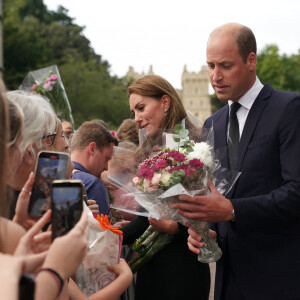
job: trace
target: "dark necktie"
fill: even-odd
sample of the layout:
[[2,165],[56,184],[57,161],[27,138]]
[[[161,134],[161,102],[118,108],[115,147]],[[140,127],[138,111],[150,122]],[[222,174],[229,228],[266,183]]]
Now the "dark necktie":
[[228,145],[229,165],[230,170],[233,171],[235,170],[236,166],[238,149],[239,145],[239,125],[236,113],[238,109],[239,109],[241,105],[237,102],[235,102],[230,106],[229,123],[229,128]]

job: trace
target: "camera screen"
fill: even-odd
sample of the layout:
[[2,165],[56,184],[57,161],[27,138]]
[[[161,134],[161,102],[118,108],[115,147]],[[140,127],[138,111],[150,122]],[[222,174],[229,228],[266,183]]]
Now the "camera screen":
[[57,237],[63,235],[71,230],[81,217],[82,209],[82,191],[80,185],[68,186],[57,186],[53,185],[52,190],[52,239]]
[[53,180],[58,179],[65,179],[66,177],[69,157],[66,155],[62,155],[54,153],[53,154],[47,153],[42,153],[39,157],[36,171],[35,180],[32,192],[29,209],[29,213],[31,216],[40,217],[47,211],[50,206],[50,191],[51,185]]

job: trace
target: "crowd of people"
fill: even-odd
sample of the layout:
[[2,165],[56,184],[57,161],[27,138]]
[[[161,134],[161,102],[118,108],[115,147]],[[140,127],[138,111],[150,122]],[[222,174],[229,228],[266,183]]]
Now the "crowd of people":
[[[139,79],[128,87],[129,106],[134,118],[125,120],[115,132],[102,120],[85,121],[76,131],[70,122],[59,119],[50,103],[45,97],[21,91],[6,91],[4,84],[0,81],[0,192],[2,196],[0,203],[0,279],[1,295],[7,299],[89,299],[164,300],[171,299],[208,300],[211,286],[209,265],[198,261],[197,255],[204,246],[201,236],[187,222],[183,225],[173,220],[148,218],[129,213],[140,210],[133,198],[107,180],[107,171],[116,169],[121,172],[137,166],[148,157],[153,149],[162,142],[162,132],[170,131],[186,118],[186,129],[193,130],[195,126],[188,121],[185,109],[174,87],[165,79],[157,75],[148,75]],[[298,157],[300,146],[300,94],[274,90],[268,83],[262,84],[256,74],[256,38],[249,28],[241,24],[229,23],[216,28],[209,36],[206,53],[210,82],[218,98],[229,103],[206,120],[204,127],[213,127],[215,152],[222,148],[228,149],[221,161],[223,167],[241,174],[227,195],[220,194],[212,183],[208,184],[210,194],[192,196],[180,195],[180,202],[172,205],[183,216],[193,220],[209,222],[211,236],[217,240],[223,254],[217,262],[214,295],[215,300],[270,299],[300,299],[300,290],[297,286],[297,281],[300,276],[299,244],[300,220],[300,163]],[[86,204],[95,216],[99,214],[108,215],[123,233],[123,257],[116,265],[108,266],[108,270],[116,274],[116,279],[94,294],[87,296],[82,292],[76,282],[76,270],[83,260],[88,247],[89,223],[87,215],[84,211],[79,221],[68,233],[51,241],[51,208],[40,219],[29,216],[28,209],[34,181],[34,174],[39,151],[69,152],[70,160],[66,178],[80,179],[84,184],[87,197]],[[124,258],[131,244],[142,235],[149,225],[161,232],[172,235],[170,242],[139,269],[135,277]],[[109,208],[125,199],[128,212]],[[116,147],[125,149],[121,156],[113,155]],[[139,129],[146,131],[146,137],[140,138]],[[134,152],[134,159],[125,153]]]

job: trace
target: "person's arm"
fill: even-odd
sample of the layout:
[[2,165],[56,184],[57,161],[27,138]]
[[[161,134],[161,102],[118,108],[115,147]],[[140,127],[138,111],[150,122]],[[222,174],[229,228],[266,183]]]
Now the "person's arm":
[[108,270],[116,273],[118,277],[107,286],[96,293],[88,297],[85,296],[81,291],[74,281],[70,279],[69,285],[69,294],[70,300],[83,300],[87,299],[92,300],[117,300],[120,296],[126,289],[130,284],[132,280],[133,276],[131,270],[127,264],[124,259],[120,259],[120,263],[116,265],[108,267]]
[[155,229],[162,232],[170,234],[177,234],[179,231],[178,223],[174,221],[163,219],[158,220],[153,218],[150,218],[148,219],[151,226]]
[[119,229],[123,232],[123,245],[131,244],[132,243],[142,235],[149,226],[150,225],[148,220],[147,218],[142,216],[138,216],[135,220],[132,221],[127,225]]
[[109,213],[108,194],[105,185],[97,178],[94,179],[94,180],[89,183],[86,187],[86,191],[89,199],[91,199],[95,200],[98,206],[99,212],[101,214],[108,215]]
[[[71,231],[67,234],[54,240],[47,254],[46,258],[42,267],[36,278],[35,299],[49,300],[56,299],[61,292],[64,282],[73,274],[74,274],[78,266],[81,262],[86,252],[88,240],[87,236],[88,226],[88,221],[86,213],[83,212],[80,220]],[[51,283],[52,289],[44,286],[48,284],[47,278]],[[46,295],[45,291],[46,288],[48,292]]]
[[1,240],[5,241],[2,246],[2,252],[8,254],[13,254],[15,251],[21,238],[25,235],[26,232],[24,228],[10,220],[0,217],[1,219],[1,224],[0,228]]
[[22,257],[15,257],[10,255],[0,254],[0,282],[1,298],[6,299],[15,300],[19,299],[19,282],[24,264],[24,261]]

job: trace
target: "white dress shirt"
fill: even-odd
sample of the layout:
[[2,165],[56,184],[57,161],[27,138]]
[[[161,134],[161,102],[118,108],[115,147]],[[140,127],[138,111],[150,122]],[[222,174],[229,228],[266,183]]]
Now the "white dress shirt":
[[[239,125],[239,133],[240,137],[241,137],[246,120],[249,112],[255,100],[263,87],[263,85],[258,78],[256,76],[256,80],[252,87],[246,92],[246,94],[241,97],[239,101],[238,101],[241,105],[237,112],[237,117]],[[229,108],[229,112],[230,110],[230,105],[233,103],[230,99],[228,102]],[[228,130],[229,132],[229,127]]]

